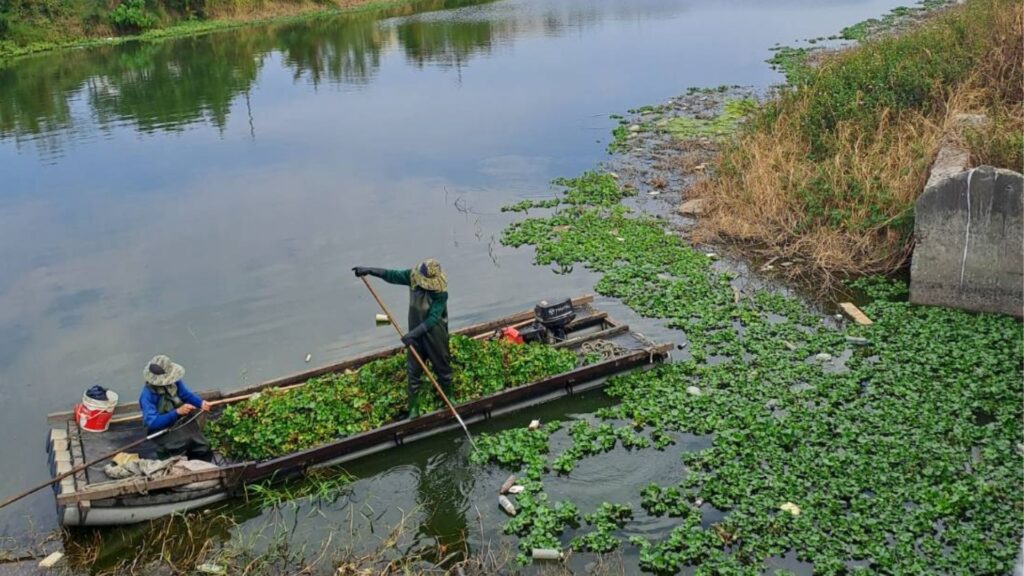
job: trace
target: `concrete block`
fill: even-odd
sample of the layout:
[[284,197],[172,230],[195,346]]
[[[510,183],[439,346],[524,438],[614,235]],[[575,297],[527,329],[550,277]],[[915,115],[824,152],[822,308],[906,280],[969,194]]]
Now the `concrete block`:
[[[918,304],[939,305],[977,311],[1003,313],[1021,317],[1024,312],[1024,176],[1013,171],[984,166],[976,169],[956,172],[951,168],[934,171],[915,208],[915,234],[916,244],[911,267],[911,301]],[[940,151],[936,164],[955,155],[944,156]]]

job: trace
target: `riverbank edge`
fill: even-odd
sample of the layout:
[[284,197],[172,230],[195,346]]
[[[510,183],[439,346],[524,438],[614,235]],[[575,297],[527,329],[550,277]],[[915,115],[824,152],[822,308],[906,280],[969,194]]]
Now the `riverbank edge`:
[[[858,87],[849,83],[870,59],[891,58],[892,46],[931,34],[945,22],[990,3],[993,14],[1004,7],[997,0],[948,3],[921,1],[918,16],[859,34],[854,44],[832,47],[775,48],[776,55],[768,62],[787,77],[749,117],[746,125],[718,152],[701,179],[688,188],[684,199],[699,202],[703,208],[692,237],[696,242],[714,244],[745,260],[785,259],[802,263],[786,269],[783,275],[792,280],[820,283],[827,291],[839,286],[847,279],[874,275],[901,276],[908,268],[914,241],[907,231],[912,227],[914,202],[921,193],[942,136],[949,133],[950,119],[963,112],[982,113],[992,120],[994,136],[972,132],[961,135],[969,146],[986,137],[972,152],[972,165],[987,164],[1019,170],[994,150],[1012,140],[1011,132],[1024,122],[1021,111],[992,95],[1004,96],[1003,86],[972,68],[946,84],[938,69],[932,85],[941,87],[930,98],[916,104],[888,106],[857,101],[858,108],[877,111],[877,125],[857,127],[858,117],[844,118],[836,110],[841,104],[842,87],[859,98],[877,91],[865,77]],[[923,46],[922,52],[940,54],[938,60],[964,56],[969,50],[951,45]],[[815,106],[836,116],[834,126],[824,129],[808,110]],[[895,183],[870,194],[862,192],[878,174],[891,176]],[[1008,53],[1012,38],[993,32],[989,49]],[[820,141],[833,139],[825,156],[836,167],[830,170],[819,157]],[[849,215],[836,225],[827,221],[837,213]],[[897,139],[899,146],[886,146],[885,138]],[[824,89],[832,87],[831,96],[815,96]],[[843,30],[864,28],[865,21]],[[823,213],[817,219],[809,214],[814,210]],[[980,67],[985,59],[975,58],[975,66]],[[929,109],[950,111],[945,116]],[[880,85],[898,81],[888,77]],[[900,87],[889,87],[895,97]],[[872,178],[857,178],[868,172]]]
[[111,46],[131,42],[158,42],[171,39],[199,36],[211,33],[247,27],[265,25],[278,25],[305,22],[367,12],[391,9],[413,4],[416,0],[355,0],[354,4],[343,6],[335,5],[276,16],[260,16],[258,12],[249,17],[231,17],[206,20],[188,20],[175,23],[163,28],[154,29],[137,34],[100,38],[83,37],[57,42],[42,42],[19,46],[11,42],[0,41],[0,67],[7,66],[21,58],[47,53],[104,46]]

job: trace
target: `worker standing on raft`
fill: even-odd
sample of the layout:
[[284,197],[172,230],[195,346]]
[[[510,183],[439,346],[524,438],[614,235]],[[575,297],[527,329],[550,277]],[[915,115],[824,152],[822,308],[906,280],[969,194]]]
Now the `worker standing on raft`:
[[[438,260],[428,259],[411,269],[387,269],[363,267],[356,267],[352,269],[357,277],[369,275],[376,276],[391,284],[405,285],[410,287],[408,331],[402,339],[403,346],[415,347],[421,358],[429,362],[445,395],[452,401],[452,373],[450,363],[447,304],[447,279]],[[419,409],[416,403],[416,396],[422,380],[423,370],[410,351],[407,355],[407,387],[410,419],[419,417]]]

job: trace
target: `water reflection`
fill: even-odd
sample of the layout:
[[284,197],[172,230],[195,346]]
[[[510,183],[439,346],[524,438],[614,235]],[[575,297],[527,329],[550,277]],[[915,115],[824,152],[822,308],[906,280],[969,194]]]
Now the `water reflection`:
[[327,81],[336,83],[365,84],[371,80],[379,68],[381,52],[389,41],[386,33],[377,24],[377,19],[370,14],[329,21],[317,21],[311,24],[296,24],[276,29],[269,49],[279,50],[282,54],[282,65],[292,71],[294,80],[304,79],[315,86]]
[[116,58],[110,58],[102,72],[86,79],[85,86],[89,107],[100,125],[104,126],[130,119],[141,131],[166,130],[180,130],[183,126],[196,122],[205,122],[222,129],[226,124],[232,101],[239,94],[248,90],[257,77],[263,61],[257,54],[263,41],[259,33],[241,34],[234,42],[218,42],[211,36],[164,44],[138,44],[122,48]]
[[399,49],[411,65],[462,66],[476,55],[489,53],[494,45],[526,33],[548,35],[597,21],[597,11],[581,6],[579,10],[550,10],[521,21],[509,13],[502,18],[408,18],[402,14],[484,4],[494,0],[427,0],[397,9],[267,27],[258,27],[158,43],[134,43],[27,58],[0,70],[0,140],[12,139],[19,145],[30,139],[49,156],[59,153],[62,140],[96,131],[107,132],[125,123],[142,132],[183,130],[191,124],[204,123],[223,130],[235,99],[250,93],[268,59],[279,55],[281,66],[291,72],[292,80],[316,86],[326,83],[360,86],[372,82],[381,65],[382,54]]

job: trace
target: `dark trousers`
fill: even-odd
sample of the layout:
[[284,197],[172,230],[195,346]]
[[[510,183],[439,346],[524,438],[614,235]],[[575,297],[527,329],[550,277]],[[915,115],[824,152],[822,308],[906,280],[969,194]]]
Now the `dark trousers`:
[[[423,361],[429,363],[444,393],[453,403],[452,392],[452,373],[449,358],[448,340],[437,342],[428,338],[422,338],[413,345]],[[411,410],[423,378],[423,369],[410,350],[407,354],[407,387],[410,409]]]
[[198,421],[193,421],[182,428],[174,430],[153,440],[157,447],[157,455],[161,460],[174,456],[185,455],[190,459],[197,460],[212,461],[213,453],[208,442],[203,434]]

